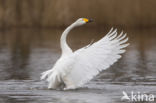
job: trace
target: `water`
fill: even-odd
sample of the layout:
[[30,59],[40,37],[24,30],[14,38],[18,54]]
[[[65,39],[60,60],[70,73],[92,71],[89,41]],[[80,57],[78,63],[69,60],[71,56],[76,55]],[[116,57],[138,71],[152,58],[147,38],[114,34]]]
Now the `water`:
[[[12,29],[0,32],[0,103],[126,103],[126,101],[122,102],[121,99],[122,95],[122,91],[126,91],[127,93],[131,93],[131,91],[153,94],[156,95],[156,54],[155,56],[156,50],[156,29],[127,29],[128,35],[130,39],[129,41],[131,45],[128,47],[127,51],[119,61],[112,66],[107,70],[102,72],[95,78],[83,87],[76,90],[65,91],[49,90],[47,88],[47,83],[43,81],[40,81],[40,73],[51,68],[54,64],[61,54],[59,44],[59,40],[63,29],[53,28],[55,29]],[[75,50],[80,48],[88,44],[93,40],[95,41],[99,39],[107,33],[109,29],[92,29],[83,27],[86,29],[78,28],[72,31],[68,37],[68,42],[72,49]],[[138,102],[141,103],[146,103],[144,102]]]

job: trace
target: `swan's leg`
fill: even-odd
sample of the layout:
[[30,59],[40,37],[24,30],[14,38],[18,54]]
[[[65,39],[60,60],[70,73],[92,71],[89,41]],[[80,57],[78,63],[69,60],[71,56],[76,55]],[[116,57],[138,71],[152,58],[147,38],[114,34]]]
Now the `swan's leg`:
[[75,89],[76,87],[72,81],[71,79],[64,77],[63,80],[65,84],[65,86],[64,90]]

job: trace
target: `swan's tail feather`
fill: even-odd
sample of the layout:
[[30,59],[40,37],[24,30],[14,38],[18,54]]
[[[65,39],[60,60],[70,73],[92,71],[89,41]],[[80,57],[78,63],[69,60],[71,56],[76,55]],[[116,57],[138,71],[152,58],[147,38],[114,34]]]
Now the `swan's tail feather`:
[[41,74],[41,78],[40,79],[42,80],[47,78],[52,74],[53,70],[54,69],[51,69],[46,71],[42,73]]
[[53,88],[54,89],[58,88],[61,82],[60,79],[59,75],[55,72],[53,72],[52,75],[50,75],[47,79],[47,80],[49,83],[48,88]]
[[55,71],[54,73],[53,69],[46,71],[42,73],[41,80],[46,79],[47,80],[49,84],[48,88],[54,88],[52,89],[58,88],[61,82],[61,80],[60,75]]

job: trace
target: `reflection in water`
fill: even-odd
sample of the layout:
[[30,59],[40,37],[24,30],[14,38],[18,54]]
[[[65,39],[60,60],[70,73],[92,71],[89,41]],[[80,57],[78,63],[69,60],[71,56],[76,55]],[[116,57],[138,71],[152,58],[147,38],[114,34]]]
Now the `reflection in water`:
[[[29,76],[29,70],[26,69],[28,68],[26,68],[29,57],[30,51],[31,36],[29,35],[27,35],[19,30],[17,32],[16,30],[13,34],[9,35],[11,36],[10,41],[10,55],[11,55],[10,59],[11,63],[11,67],[9,67],[6,71],[8,72],[9,76],[9,77],[5,79],[27,79]],[[27,42],[29,41],[30,43]],[[23,75],[20,74],[25,74]],[[22,34],[24,35],[21,35]]]
[[[24,29],[16,30],[12,29],[7,31],[1,31],[0,34],[0,102],[10,103],[15,102],[36,103],[51,102],[56,103],[60,102],[65,103],[72,103],[78,101],[75,103],[99,103],[100,101],[104,101],[104,103],[121,103],[120,98],[122,90],[126,90],[130,91],[134,89],[140,91],[146,89],[145,93],[146,92],[156,91],[156,74],[156,54],[155,56],[156,48],[155,46],[156,42],[156,38],[155,34],[156,30],[151,29],[143,30],[127,30],[130,40],[130,45],[127,51],[123,56],[123,57],[120,61],[116,63],[107,70],[99,74],[93,81],[86,85],[86,88],[79,89],[75,91],[70,91],[66,92],[60,91],[54,91],[46,90],[46,83],[39,81],[40,73],[51,68],[60,55],[60,49],[59,42],[60,36],[63,30],[61,29],[48,29],[44,30],[32,29]],[[75,50],[80,48],[90,43],[94,38],[94,42],[95,41],[102,37],[109,30],[105,31],[98,29],[84,29],[80,28],[73,30],[68,37],[68,42],[72,49]],[[96,35],[100,33],[102,35]],[[128,87],[124,86],[128,84]],[[148,84],[148,87],[144,86]]]

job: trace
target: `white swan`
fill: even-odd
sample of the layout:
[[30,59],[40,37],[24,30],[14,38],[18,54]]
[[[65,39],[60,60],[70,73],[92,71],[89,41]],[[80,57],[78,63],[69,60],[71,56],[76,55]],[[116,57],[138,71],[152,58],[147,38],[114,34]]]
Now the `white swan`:
[[90,80],[99,73],[99,72],[108,68],[120,58],[121,58],[121,54],[125,52],[124,48],[128,46],[130,44],[125,44],[128,40],[128,38],[124,38],[127,36],[126,35],[125,33],[124,35],[122,31],[117,37],[117,29],[113,30],[113,27],[109,32],[109,33],[100,40],[86,47],[84,47],[74,52],[71,49],[68,45],[66,41],[66,38],[69,32],[70,31],[75,27],[77,27],[85,24],[92,21],[92,20],[85,18],[79,18],[79,19],[68,27],[63,33],[61,37],[60,44],[61,44],[62,54],[61,56],[53,67],[53,68],[49,70],[42,73],[41,79],[45,79],[47,80],[49,84],[48,88],[56,89],[58,88],[62,88],[62,86],[64,90],[70,89],[74,89],[82,86],[87,82]]

